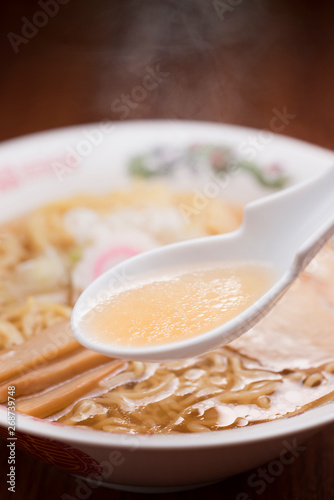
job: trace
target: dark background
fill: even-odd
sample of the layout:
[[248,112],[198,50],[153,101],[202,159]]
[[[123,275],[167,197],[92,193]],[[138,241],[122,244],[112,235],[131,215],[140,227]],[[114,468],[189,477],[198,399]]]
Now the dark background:
[[[1,3],[0,27],[0,140],[45,129],[108,119],[120,120],[121,114],[111,110],[112,102],[141,83],[149,64],[171,74],[148,97],[129,113],[129,119],[163,118],[204,120],[267,128],[274,108],[281,110],[285,108],[296,116],[285,130],[285,134],[334,149],[334,37],[333,33],[334,3],[330,1],[302,0],[240,0],[201,1],[197,0],[108,0],[69,0],[67,4],[59,5],[59,11],[24,42],[20,38],[26,17],[30,21],[41,8],[36,1],[15,0]],[[334,499],[334,426],[327,428],[307,443],[305,452],[259,495],[247,483],[250,472],[198,491],[163,496],[167,500],[171,498],[190,499],[237,499],[238,492],[247,492],[251,498],[282,500]],[[0,499],[59,499],[66,493],[75,497],[75,480],[70,476],[18,452],[17,459],[17,493],[9,495],[4,475],[0,481]],[[109,491],[100,488],[91,495],[90,500],[144,498],[144,496]],[[0,449],[0,471],[7,471],[7,450],[3,445]]]

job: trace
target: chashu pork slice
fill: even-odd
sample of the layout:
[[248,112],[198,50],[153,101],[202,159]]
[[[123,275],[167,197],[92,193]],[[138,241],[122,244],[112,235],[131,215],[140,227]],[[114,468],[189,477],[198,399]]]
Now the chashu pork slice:
[[[232,349],[236,349],[247,357],[258,360],[265,368],[275,371],[315,368],[334,361],[334,309],[331,305],[334,297],[334,251],[329,259],[322,259],[321,265],[314,264],[312,270],[303,274],[267,316],[262,319],[254,328],[229,345]],[[327,272],[323,269],[327,265]]]

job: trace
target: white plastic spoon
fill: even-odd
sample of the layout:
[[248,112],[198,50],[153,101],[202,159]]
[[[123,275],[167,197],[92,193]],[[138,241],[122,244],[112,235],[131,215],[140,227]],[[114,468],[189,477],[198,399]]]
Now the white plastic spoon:
[[[73,332],[78,341],[88,348],[113,357],[131,360],[156,361],[186,358],[203,353],[230,342],[244,333],[257,323],[273,306],[326,242],[334,233],[334,167],[321,176],[246,205],[242,226],[232,233],[186,241],[170,245],[133,257],[110,269],[96,280],[83,292],[73,310],[71,323]],[[211,262],[254,262],[271,265],[277,272],[277,279],[270,289],[262,297],[236,317],[216,328],[188,339],[159,345],[143,347],[120,346],[90,339],[82,327],[82,318],[97,305],[108,299],[111,295],[132,287],[149,275],[162,275],[177,267],[200,267]]]

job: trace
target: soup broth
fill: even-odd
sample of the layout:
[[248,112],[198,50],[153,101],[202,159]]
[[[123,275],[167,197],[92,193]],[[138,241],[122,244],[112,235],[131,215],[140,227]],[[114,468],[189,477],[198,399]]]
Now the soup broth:
[[[190,204],[193,194],[176,192],[163,185],[139,184],[127,189],[102,196],[83,195],[46,206],[0,228],[0,404],[8,403],[8,387],[15,386],[16,411],[70,425],[113,432],[149,434],[203,432],[242,427],[293,415],[334,399],[334,243],[327,245],[274,309],[249,332],[227,346],[196,358],[170,363],[145,363],[116,361],[84,349],[75,340],[69,328],[69,320],[74,303],[84,288],[106,268],[136,253],[187,238],[212,235],[235,230],[241,222],[242,209],[214,198],[195,216],[186,221],[177,208],[182,204]],[[192,332],[188,325],[179,323],[178,333]],[[165,340],[166,329],[159,329],[157,317],[155,332]],[[185,284],[180,279],[178,293],[182,299]],[[199,286],[201,279],[191,284],[190,288]],[[57,325],[65,325],[59,333]],[[196,312],[191,321],[197,321]]]
[[80,327],[88,338],[96,342],[113,345],[138,347],[169,343],[190,338],[215,328],[236,316],[249,307],[268,290],[273,280],[274,270],[263,265],[239,263],[222,266],[221,262],[213,265],[191,269],[178,273],[173,269],[164,277],[154,277],[149,282],[121,291],[86,314],[82,320]]

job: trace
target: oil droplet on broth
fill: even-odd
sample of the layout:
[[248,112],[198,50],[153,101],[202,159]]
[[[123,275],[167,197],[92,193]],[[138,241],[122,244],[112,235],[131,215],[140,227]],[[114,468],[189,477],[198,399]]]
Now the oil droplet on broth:
[[87,337],[99,343],[112,344],[121,347],[136,347],[153,346],[188,339],[213,329],[235,317],[259,299],[270,287],[274,281],[274,269],[266,265],[237,263],[222,267],[221,265],[191,269],[181,272],[170,272],[169,276],[154,277],[148,282],[142,283],[135,287],[123,290],[97,306],[83,317],[81,327]]

